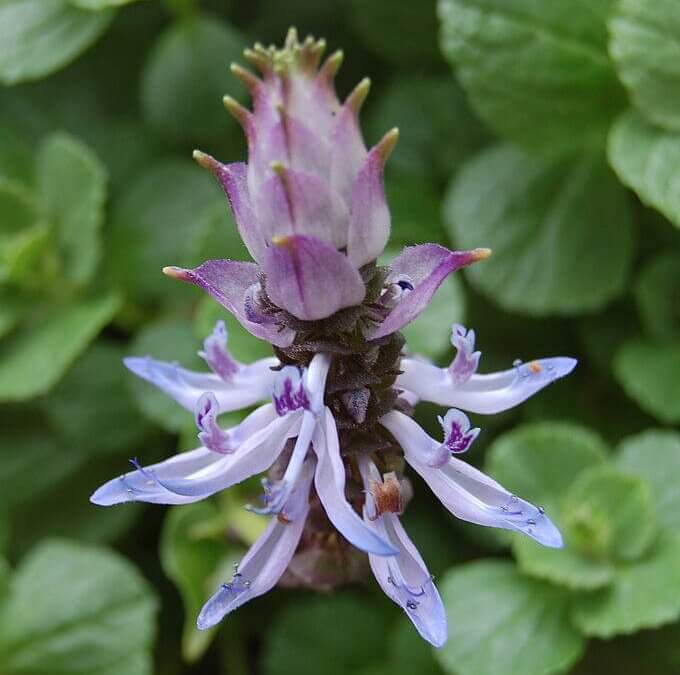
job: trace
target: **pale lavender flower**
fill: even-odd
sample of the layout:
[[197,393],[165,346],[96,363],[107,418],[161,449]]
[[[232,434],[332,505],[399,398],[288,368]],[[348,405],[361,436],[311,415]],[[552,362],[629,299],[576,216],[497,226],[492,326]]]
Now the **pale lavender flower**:
[[[365,147],[357,117],[370,84],[364,79],[341,105],[332,84],[342,57],[337,52],[318,68],[324,44],[309,38],[300,44],[292,30],[282,50],[257,46],[245,55],[261,72],[260,78],[236,65],[231,70],[247,85],[255,104],[252,113],[228,97],[224,102],[244,128],[248,142],[248,163],[223,164],[203,153],[194,153],[199,163],[212,171],[226,193],[240,233],[255,263],[211,259],[194,269],[165,268],[167,275],[199,285],[234,315],[246,330],[273,345],[275,356],[243,365],[228,352],[226,326],[219,321],[200,353],[211,371],[200,373],[147,357],[125,359],[126,366],[194,414],[201,447],[147,467],[140,467],[104,484],[91,496],[94,504],[109,505],[130,501],[177,504],[196,502],[264,471],[262,503],[248,508],[270,518],[269,524],[226,583],[207,601],[198,619],[199,629],[213,626],[232,610],[272,588],[304,556],[309,585],[315,586],[314,553],[339,557],[338,570],[353,570],[351,546],[368,554],[371,569],[384,592],[405,611],[422,637],[439,648],[448,632],[446,614],[430,573],[398,519],[408,499],[402,478],[389,470],[404,460],[426,481],[449,512],[466,521],[520,532],[549,547],[562,546],[561,535],[540,506],[532,506],[456,456],[469,450],[480,431],[462,411],[491,414],[512,408],[575,368],[575,359],[562,357],[534,360],[498,373],[479,375],[474,331],[454,324],[451,338],[457,354],[448,368],[440,368],[420,358],[404,356],[404,339],[398,331],[423,311],[444,279],[455,270],[488,257],[489,250],[451,251],[435,243],[408,247],[386,268],[376,265],[389,237],[390,217],[383,186],[383,167],[396,141],[397,130],[390,131],[371,150]],[[440,420],[443,438],[435,441],[410,416],[420,400],[450,407]],[[258,404],[256,409],[230,430],[221,427],[218,415]],[[353,578],[349,576],[317,581],[324,587]]]

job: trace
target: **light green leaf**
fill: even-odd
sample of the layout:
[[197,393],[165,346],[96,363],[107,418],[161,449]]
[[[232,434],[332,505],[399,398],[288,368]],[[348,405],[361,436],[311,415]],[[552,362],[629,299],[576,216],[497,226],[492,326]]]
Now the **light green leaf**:
[[591,590],[605,586],[611,582],[615,574],[615,567],[613,563],[607,560],[598,560],[585,557],[568,542],[563,549],[550,548],[540,545],[529,537],[513,537],[512,548],[520,570],[527,575],[575,590]]
[[487,454],[486,471],[507,489],[536,504],[541,504],[557,513],[557,506],[571,485],[582,472],[591,467],[602,465],[607,454],[607,448],[598,435],[586,428],[574,424],[542,422],[522,426],[502,435],[493,442]]
[[[110,229],[110,241],[107,248],[107,259],[112,277],[125,288],[135,300],[175,302],[198,297],[195,289],[164,277],[160,270],[167,265],[191,266],[214,217],[215,202],[224,203],[224,197],[209,175],[187,160],[172,160],[158,163],[129,182],[115,206]],[[221,256],[217,251],[214,257]]]
[[643,410],[666,423],[680,423],[680,398],[678,394],[677,384],[680,379],[680,343],[676,342],[666,345],[657,345],[640,340],[630,340],[617,352],[614,363],[614,372],[618,381],[629,397],[636,401]]
[[446,575],[441,584],[441,594],[451,622],[448,643],[435,654],[448,673],[459,675],[545,675],[565,672],[581,655],[584,649],[584,640],[569,622],[568,611],[569,594],[547,584],[522,576],[511,563],[498,561],[482,561],[455,568]]
[[434,651],[427,642],[422,639],[406,616],[402,615],[388,637],[387,651],[389,660],[384,664],[386,668],[383,672],[387,675],[441,675],[443,671],[434,657]]
[[654,123],[680,131],[680,7],[675,0],[621,0],[615,4],[613,13],[609,21],[610,37],[609,51],[616,64],[620,78],[629,91],[635,105]]
[[658,519],[662,527],[674,530],[680,530],[680,471],[680,436],[677,432],[660,430],[651,430],[626,438],[618,447],[617,465],[624,471],[644,478],[651,486]]
[[671,251],[662,254],[650,261],[642,270],[636,282],[635,289],[635,297],[642,322],[649,336],[654,339],[662,341],[680,338],[680,276],[680,253]]
[[65,540],[46,540],[25,559],[12,578],[9,598],[1,618],[0,649],[4,672],[10,675],[23,675],[29,673],[83,675],[112,675],[123,672],[127,675],[150,675],[152,671],[151,649],[155,632],[156,601],[147,583],[129,562],[109,550],[72,543]]
[[[195,338],[189,322],[171,318],[167,318],[149,323],[136,335],[128,350],[130,356],[150,356],[156,359],[179,363],[182,367],[208,372],[207,366],[197,355],[202,343]],[[128,380],[132,397],[142,413],[149,419],[170,432],[181,432],[187,425],[192,424],[192,415],[171,398],[149,383],[131,374]]]
[[214,637],[215,630],[199,631],[196,627],[196,619],[202,606],[215,590],[217,584],[214,577],[219,567],[224,564],[226,557],[232,562],[236,562],[239,551],[229,550],[224,541],[217,538],[202,538],[199,531],[202,524],[217,517],[218,512],[213,502],[202,502],[171,509],[164,522],[159,549],[161,561],[165,574],[176,584],[182,596],[185,616],[182,640],[182,655],[189,662],[194,662],[202,656]]
[[465,165],[452,185],[445,205],[445,220],[458,248],[468,249],[483,246],[493,249],[492,258],[466,270],[467,277],[475,287],[506,309],[542,316],[550,314],[570,315],[600,308],[624,289],[632,259],[633,233],[629,200],[625,192],[601,161],[597,157],[584,156],[578,159],[561,161],[540,161],[505,144],[485,150]]
[[648,550],[656,534],[656,519],[650,485],[640,478],[620,472],[610,466],[598,466],[584,471],[571,486],[565,498],[562,508],[561,520],[564,525],[565,538],[572,548],[595,560],[616,559],[625,561],[636,560]]
[[84,144],[74,137],[62,132],[57,132],[47,137],[39,148],[36,168],[38,189],[55,225],[56,240],[65,277],[76,284],[83,284],[92,278],[101,253],[100,230],[103,223],[107,176],[106,170],[94,153]]
[[624,95],[608,59],[606,19],[614,0],[578,0],[567,3],[525,0],[439,0],[439,14],[442,24],[441,43],[444,54],[456,69],[461,82],[481,116],[501,134],[531,149],[547,154],[602,144],[613,116],[624,103]]
[[607,639],[615,635],[632,633],[642,629],[656,628],[680,618],[680,537],[665,535],[643,560],[628,564],[618,570],[612,586],[597,592],[576,596],[571,617],[575,624],[585,635]]
[[[409,179],[400,181],[407,187],[414,178],[424,183],[426,188],[439,178],[448,178],[461,163],[481,147],[488,137],[488,133],[470,109],[463,91],[451,77],[411,77],[398,77],[374,102],[367,118],[367,138],[378,139],[389,129],[397,125],[400,131],[400,140],[389,160],[389,175],[396,173]],[[400,192],[388,190],[388,196],[393,213],[392,231],[395,232],[395,198],[399,199]],[[414,241],[422,241],[426,238],[419,235],[415,230],[411,235]]]
[[27,304],[12,294],[0,294],[0,339],[12,331],[26,312],[28,308]]
[[42,408],[61,438],[65,447],[82,448],[90,456],[99,456],[138,446],[149,433],[150,427],[130,399],[126,385],[127,378],[122,358],[127,354],[116,343],[98,340],[75,364],[63,379],[41,403]]
[[233,136],[239,133],[237,124],[225,113],[222,101],[225,92],[234,90],[235,82],[228,69],[228,64],[241,58],[245,40],[224,22],[205,16],[180,20],[162,33],[152,48],[142,74],[141,89],[141,104],[146,121],[151,127],[169,139],[191,142],[203,142],[222,137],[227,133]]
[[680,227],[680,180],[675,168],[680,162],[680,134],[669,131],[665,131],[651,125],[637,112],[630,110],[619,117],[612,127],[608,141],[608,155],[610,163],[622,182],[634,191],[643,202],[657,209],[675,225]]
[[[385,186],[387,197],[391,212],[391,222],[390,245],[396,249],[402,245],[410,245],[419,244],[425,241],[447,243],[446,236],[441,217],[441,199],[439,194],[430,183],[414,177],[405,178],[387,178]],[[400,251],[395,250],[395,256]]]
[[263,654],[263,670],[266,675],[317,675],[322,672],[326,675],[346,675],[376,660],[376,646],[382,644],[386,630],[386,622],[377,603],[371,603],[343,592],[342,595],[322,597],[318,596],[306,602],[291,605],[279,615],[269,631]]
[[66,0],[5,0],[0,6],[0,82],[7,85],[42,78],[60,69],[72,61],[96,41],[107,28],[114,15],[113,11],[90,12],[74,7]]
[[0,351],[0,401],[24,400],[46,392],[61,378],[74,360],[115,314],[119,306],[119,298],[115,295],[106,295],[53,309],[39,315],[34,322],[12,336]]
[[398,65],[407,66],[418,64],[425,69],[428,64],[439,64],[441,59],[437,49],[436,38],[437,29],[436,10],[436,0],[424,0],[418,3],[404,2],[394,2],[390,0],[353,0],[348,4],[350,23],[365,46],[390,62]]

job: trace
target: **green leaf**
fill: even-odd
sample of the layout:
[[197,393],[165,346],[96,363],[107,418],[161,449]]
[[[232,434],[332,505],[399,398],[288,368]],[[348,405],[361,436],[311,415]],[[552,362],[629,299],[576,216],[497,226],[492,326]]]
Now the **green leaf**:
[[635,105],[653,122],[672,129],[680,130],[680,8],[674,0],[621,0],[615,4],[613,13],[609,21],[610,39],[609,51],[617,67],[620,78],[629,91]]
[[79,7],[86,10],[101,11],[111,7],[117,7],[139,1],[137,0],[68,0],[70,4],[74,5],[75,7]]
[[[195,370],[203,370],[207,372],[207,367],[197,354],[201,344],[194,336],[189,322],[171,318],[167,318],[149,323],[136,335],[128,350],[130,356],[150,356],[156,359],[178,363],[183,367]],[[128,379],[132,397],[141,412],[149,419],[168,431],[175,432],[182,431],[187,424],[192,424],[192,413],[185,410],[178,403],[151,384],[131,374]]]
[[513,537],[512,548],[520,570],[527,575],[575,590],[592,590],[608,585],[615,576],[615,566],[611,561],[588,558],[583,555],[568,541],[563,549],[547,548],[527,537]]
[[121,672],[131,675],[149,675],[152,671],[151,649],[155,632],[156,601],[147,583],[129,562],[109,550],[77,544],[63,540],[47,540],[24,559],[12,579],[9,597],[1,620],[0,649],[4,672],[10,675],[37,673],[44,675],[67,673],[71,675],[110,675]]
[[444,54],[456,69],[461,82],[481,116],[501,134],[531,149],[547,154],[600,145],[603,141],[612,117],[624,103],[624,94],[616,78],[607,54],[606,19],[614,0],[579,0],[567,3],[524,0],[439,0],[439,14],[442,24],[441,43]]
[[143,71],[141,85],[141,105],[146,122],[160,134],[170,139],[191,142],[208,142],[229,133],[232,137],[239,133],[237,123],[228,119],[221,100],[226,92],[234,89],[234,80],[229,73],[228,64],[241,58],[245,40],[224,22],[205,16],[198,16],[179,21],[162,33],[153,46]]
[[656,534],[656,521],[653,500],[649,484],[640,478],[620,472],[609,466],[591,467],[581,474],[571,486],[564,500],[561,519],[565,526],[564,530],[565,538],[574,549],[595,560],[614,559],[629,561],[641,557],[649,548]]
[[588,468],[601,465],[608,453],[607,448],[598,435],[586,428],[574,424],[541,422],[521,426],[498,437],[489,448],[487,455],[486,471],[508,489],[535,504],[544,504],[547,510],[554,510],[556,515],[558,504],[576,478]]
[[127,353],[114,343],[99,339],[75,364],[65,377],[41,403],[46,415],[59,434],[66,447],[87,449],[87,454],[100,456],[131,447],[138,446],[149,433],[150,427],[130,399],[126,385],[127,378],[123,358]]
[[522,576],[511,563],[498,561],[480,561],[455,568],[446,575],[441,584],[441,594],[451,622],[448,643],[435,654],[447,672],[458,675],[547,675],[564,672],[579,659],[584,649],[584,640],[569,622],[568,611],[569,595],[561,590],[544,583]]
[[573,606],[572,619],[577,627],[587,636],[607,639],[619,634],[629,634],[642,629],[656,628],[680,618],[680,538],[676,535],[663,537],[643,560],[628,564],[618,570],[612,586],[597,592],[577,596]]
[[[369,138],[379,138],[389,129],[397,125],[400,131],[400,139],[390,159],[388,172],[417,179],[427,184],[440,178],[448,178],[463,161],[480,148],[488,138],[488,133],[470,109],[463,91],[451,77],[415,77],[411,76],[395,79],[379,97],[369,112],[367,126]],[[393,197],[400,193],[387,193],[394,213]],[[414,232],[414,240],[424,240]],[[393,212],[393,232],[395,227]]]
[[0,481],[3,486],[0,502],[7,510],[29,501],[52,485],[74,472],[84,462],[83,453],[77,448],[66,451],[60,446],[55,435],[40,412],[30,408],[5,405],[0,421],[3,431],[3,446],[8,450],[0,455]]
[[488,245],[494,252],[490,260],[466,270],[467,277],[478,290],[506,309],[542,316],[550,314],[569,315],[599,309],[624,289],[632,259],[633,233],[629,201],[626,193],[599,159],[589,156],[563,161],[540,161],[505,144],[485,150],[465,165],[451,187],[445,208],[445,218],[457,246],[465,249]]
[[28,145],[20,135],[3,122],[3,133],[0,139],[0,178],[15,180],[25,185],[30,185],[33,181],[33,159],[31,150]]
[[219,539],[201,537],[199,530],[202,524],[215,518],[219,513],[212,502],[203,501],[170,510],[164,522],[160,544],[160,558],[165,573],[177,586],[182,596],[185,614],[182,642],[182,655],[190,663],[198,660],[209,646],[216,630],[200,631],[196,628],[196,618],[202,606],[215,590],[217,583],[214,577],[219,567],[224,565],[226,557],[231,562],[237,561],[238,551],[230,551],[224,542]]
[[675,168],[680,161],[680,134],[669,131],[665,131],[651,125],[637,112],[630,110],[619,117],[612,127],[608,141],[608,155],[610,163],[622,182],[636,193],[642,202],[658,210],[675,225],[680,227],[680,192],[677,187],[678,181]]
[[101,253],[100,230],[103,223],[107,176],[106,170],[94,153],[83,143],[74,137],[62,132],[51,134],[41,145],[37,157],[37,179],[38,189],[55,225],[56,238],[65,277],[76,284],[83,284],[92,278]]
[[680,338],[680,293],[677,292],[680,287],[680,253],[671,251],[662,254],[647,263],[636,280],[635,291],[635,296],[640,317],[648,335],[654,340],[665,341]]
[[27,304],[23,302],[19,299],[13,296],[2,294],[0,297],[0,339],[12,331],[19,322],[23,315],[28,309]]
[[660,430],[651,430],[626,438],[618,447],[617,464],[622,470],[645,479],[652,486],[652,496],[656,505],[656,511],[660,525],[665,529],[680,530],[680,491],[678,487],[680,480],[680,436],[677,432]]
[[60,69],[71,62],[95,42],[107,28],[114,15],[113,11],[90,12],[74,7],[66,0],[5,0],[0,6],[0,82],[9,85],[42,78]]
[[11,236],[18,234],[33,225],[44,217],[40,204],[33,193],[18,182],[0,178],[0,245],[4,246]]
[[680,343],[676,342],[668,345],[658,345],[640,340],[630,340],[617,352],[614,363],[614,373],[619,383],[629,397],[636,401],[643,410],[664,422],[673,424],[680,422],[680,398],[677,394],[677,383],[680,379]]
[[387,651],[388,655],[388,661],[385,665],[384,675],[439,675],[443,672],[434,657],[434,650],[421,638],[408,618],[402,615],[388,637]]
[[7,401],[24,400],[46,392],[61,378],[74,360],[115,314],[119,306],[119,298],[115,295],[106,295],[60,307],[54,307],[37,318],[34,322],[12,336],[0,351],[0,400]]
[[437,31],[436,0],[425,0],[419,3],[395,2],[388,0],[372,0],[368,2],[361,0],[352,0],[349,4],[349,18],[352,26],[366,47],[392,63],[403,66],[411,66],[417,64],[424,68],[429,64],[440,64],[441,58],[438,53],[436,39]]
[[332,597],[316,597],[308,602],[292,604],[280,614],[271,627],[264,649],[263,670],[266,675],[317,675],[322,672],[326,675],[345,675],[377,660],[376,651],[383,644],[386,627],[385,619],[377,605],[345,593]]
[[215,202],[224,203],[224,197],[209,175],[189,161],[171,160],[156,164],[128,183],[115,206],[110,229],[110,241],[107,248],[107,259],[113,279],[124,286],[135,300],[174,302],[198,297],[197,292],[185,284],[180,284],[163,276],[160,270],[167,265],[191,266],[214,217]]

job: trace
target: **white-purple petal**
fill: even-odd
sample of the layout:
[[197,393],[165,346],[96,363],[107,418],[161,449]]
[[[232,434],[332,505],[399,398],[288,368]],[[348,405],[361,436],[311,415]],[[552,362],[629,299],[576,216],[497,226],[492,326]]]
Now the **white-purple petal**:
[[285,571],[297,548],[304,526],[308,510],[308,495],[314,468],[314,460],[307,460],[285,510],[286,520],[275,516],[271,519],[266,529],[247,553],[238,566],[237,571],[231,581],[222,585],[203,607],[197,621],[198,628],[204,630],[216,625],[229,613],[250,600],[267,592],[276,584]]
[[151,477],[155,478],[167,491],[186,497],[204,498],[234,485],[252,476],[266,471],[277,459],[289,438],[293,438],[299,434],[302,414],[298,411],[283,417],[277,417],[263,428],[253,434],[242,443],[236,452],[228,455],[218,455],[219,459],[204,468],[181,477],[166,478],[156,472],[150,472]]
[[388,543],[386,539],[365,523],[348,503],[345,494],[345,468],[340,453],[337,431],[333,415],[329,409],[325,408],[322,420],[315,432],[313,445],[317,458],[317,467],[315,475],[315,488],[329,519],[335,527],[348,541],[361,550],[380,556],[392,556],[398,552],[395,546]]
[[450,457],[447,463],[438,468],[429,466],[422,461],[422,446],[428,442],[436,444],[416,422],[402,413],[393,411],[381,418],[381,423],[387,428],[404,450],[406,460],[422,477],[445,507],[458,518],[481,525],[518,531],[549,547],[562,547],[562,538],[558,529],[546,515],[541,507],[537,507],[509,492],[490,477],[468,464],[454,457]]
[[480,351],[475,351],[475,333],[473,329],[468,330],[463,326],[459,324],[452,325],[451,344],[456,348],[457,352],[448,369],[454,383],[458,385],[462,384],[469,380],[471,376],[475,374],[477,370],[481,353]]
[[471,428],[470,422],[466,414],[456,409],[449,409],[444,418],[438,418],[444,432],[444,439],[443,443],[452,454],[460,454],[466,452],[480,433],[480,428]]
[[406,278],[411,287],[410,292],[402,295],[382,322],[365,332],[368,339],[376,339],[396,332],[413,320],[426,308],[436,291],[449,274],[463,267],[488,257],[489,253],[488,249],[476,249],[469,251],[452,251],[437,244],[424,244],[407,247],[390,265],[390,274],[387,279],[388,284]]
[[395,386],[409,390],[423,400],[480,414],[493,414],[507,410],[521,403],[554,381],[569,374],[577,364],[576,359],[565,357],[552,357],[523,363],[505,371],[489,374],[475,374],[462,384],[455,384],[449,371],[424,362],[409,358],[403,358],[400,365],[402,372],[398,377]]
[[220,412],[227,412],[244,408],[269,398],[277,373],[271,369],[279,364],[276,358],[268,358],[257,361],[250,365],[241,367],[234,377],[227,383],[215,373],[200,373],[183,368],[175,363],[159,361],[149,357],[129,357],[123,360],[127,368],[136,375],[156,386],[186,409],[193,413],[201,396],[208,391],[213,393],[219,405]]
[[332,245],[314,238],[300,235],[295,235],[273,240],[274,245],[267,249],[263,266],[267,279],[267,292],[272,302],[302,320],[317,320],[325,318],[344,308],[360,304],[365,297],[365,287],[361,276],[346,256],[340,252]]
[[360,459],[360,466],[367,497],[364,509],[364,520],[367,526],[392,544],[399,551],[394,557],[386,558],[369,554],[369,562],[375,577],[385,594],[403,609],[422,637],[435,647],[442,647],[448,636],[448,626],[446,612],[437,589],[425,563],[404,529],[398,516],[392,513],[386,513],[375,519],[373,515],[375,510],[370,491],[370,480],[382,482],[382,480],[374,464],[365,456]]

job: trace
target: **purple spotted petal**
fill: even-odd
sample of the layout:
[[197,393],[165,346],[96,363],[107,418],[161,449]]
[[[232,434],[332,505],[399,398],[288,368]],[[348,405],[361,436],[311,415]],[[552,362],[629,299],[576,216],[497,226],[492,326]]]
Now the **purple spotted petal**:
[[221,412],[227,412],[244,408],[269,398],[277,373],[271,369],[279,363],[276,358],[268,358],[257,361],[248,366],[243,366],[228,383],[214,373],[199,373],[182,368],[177,364],[160,361],[147,357],[129,357],[124,360],[126,367],[136,375],[156,386],[186,409],[193,413],[201,396],[208,391],[213,393],[218,403]]
[[398,138],[396,129],[385,135],[381,141],[369,151],[359,169],[352,186],[350,211],[351,215],[347,248],[348,257],[357,268],[375,260],[381,255],[389,238],[390,228],[390,214],[385,195],[383,178],[384,166]]
[[457,385],[453,380],[449,371],[424,362],[408,358],[401,359],[402,374],[397,378],[396,386],[410,391],[423,400],[446,406],[450,406],[476,413],[493,414],[507,410],[521,403],[554,381],[569,374],[578,363],[575,359],[566,357],[553,357],[524,363],[506,371],[483,375],[475,374],[463,384]]
[[227,347],[227,343],[228,335],[224,321],[220,320],[216,322],[214,330],[204,341],[203,349],[199,354],[206,362],[213,372],[219,376],[226,382],[232,381],[240,369],[240,366],[230,353]]
[[386,513],[377,518],[373,518],[374,508],[370,490],[370,480],[382,482],[380,475],[372,461],[364,454],[360,460],[360,468],[366,492],[366,502],[364,508],[364,520],[367,526],[392,544],[399,552],[392,558],[381,557],[369,554],[369,562],[375,577],[385,594],[403,609],[422,637],[437,648],[443,646],[448,636],[448,627],[445,609],[433,580],[421,556],[408,536],[396,514]]
[[449,367],[449,372],[454,383],[458,385],[462,384],[469,380],[471,376],[476,373],[481,355],[481,351],[475,351],[475,334],[474,330],[468,330],[463,326],[455,323],[452,327],[451,344],[456,348],[457,352],[455,357]]
[[481,525],[518,531],[534,539],[545,546],[558,548],[562,546],[562,538],[559,531],[546,515],[541,507],[537,507],[510,493],[493,479],[466,463],[454,457],[450,457],[447,463],[440,468],[429,466],[422,462],[423,449],[436,443],[414,420],[399,412],[393,411],[381,418],[381,423],[387,428],[404,450],[406,460],[422,477],[445,507],[458,518]]
[[309,508],[308,501],[309,490],[314,469],[314,460],[306,462],[285,510],[285,518],[273,517],[264,532],[246,554],[238,566],[237,571],[231,581],[222,585],[203,607],[197,621],[198,628],[204,630],[216,625],[229,613],[250,600],[267,592],[276,584],[286,569],[296,550],[303,530]]
[[313,445],[318,461],[315,477],[315,488],[329,519],[340,533],[351,543],[361,550],[380,556],[391,556],[397,553],[396,547],[388,543],[387,539],[366,525],[347,501],[345,494],[345,468],[340,453],[337,431],[333,415],[329,409],[325,408],[322,421],[315,431]]
[[359,273],[352,265],[346,256],[336,250],[334,246],[311,237],[294,235],[277,240],[267,251],[263,267],[267,276],[267,292],[272,302],[302,320],[317,320],[325,318],[344,308],[360,304],[365,297],[365,286]]
[[438,418],[444,432],[444,444],[451,453],[456,454],[460,454],[466,452],[480,433],[480,428],[471,428],[470,422],[466,414],[456,409],[449,409],[444,418]]
[[299,369],[293,366],[285,366],[278,372],[274,387],[272,396],[277,414],[281,416],[301,408],[309,411],[310,405],[309,399],[304,387],[302,375]]
[[397,331],[412,321],[426,308],[436,291],[447,276],[458,269],[485,258],[489,255],[488,249],[477,249],[470,251],[451,251],[437,244],[423,244],[406,248],[390,265],[391,272],[387,282],[397,279],[408,280],[412,289],[409,293],[403,295],[383,321],[368,331],[366,336],[370,339],[376,339]]
[[174,267],[164,267],[164,272],[174,278],[196,284],[207,292],[223,306],[231,312],[235,317],[252,335],[281,347],[290,346],[295,334],[288,329],[281,330],[273,325],[252,323],[247,317],[245,303],[247,291],[259,281],[259,268],[257,264],[223,259],[207,261],[195,269],[185,269]]

